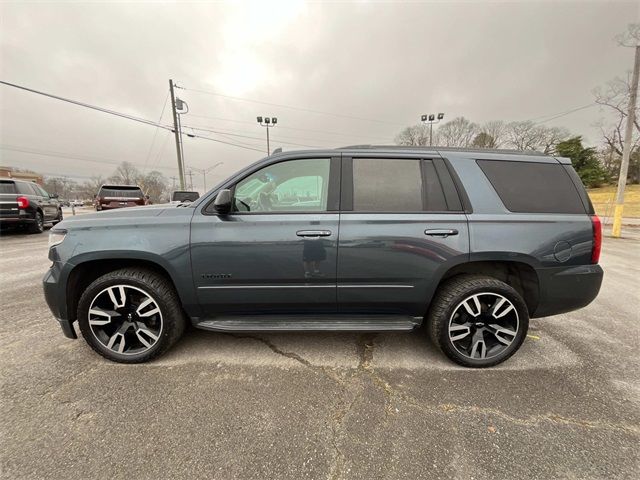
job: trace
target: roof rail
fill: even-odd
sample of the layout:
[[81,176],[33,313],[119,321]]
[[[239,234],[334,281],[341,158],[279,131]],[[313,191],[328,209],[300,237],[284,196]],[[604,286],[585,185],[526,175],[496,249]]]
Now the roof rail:
[[548,156],[548,154],[542,152],[531,150],[498,149],[476,148],[454,147],[426,146],[385,145],[369,145],[364,144],[360,145],[355,145],[340,147],[335,150],[363,149],[380,150],[388,149],[389,150],[417,150],[422,151],[426,150],[435,151],[470,152],[492,153],[503,154],[512,154],[538,156]]

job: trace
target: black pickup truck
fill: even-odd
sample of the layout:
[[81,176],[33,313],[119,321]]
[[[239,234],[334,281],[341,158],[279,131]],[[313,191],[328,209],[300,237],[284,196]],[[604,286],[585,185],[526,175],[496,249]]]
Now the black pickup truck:
[[45,223],[57,224],[64,219],[61,206],[57,199],[57,195],[50,195],[36,183],[9,178],[0,178],[0,227],[15,226],[26,226],[30,233],[43,233]]

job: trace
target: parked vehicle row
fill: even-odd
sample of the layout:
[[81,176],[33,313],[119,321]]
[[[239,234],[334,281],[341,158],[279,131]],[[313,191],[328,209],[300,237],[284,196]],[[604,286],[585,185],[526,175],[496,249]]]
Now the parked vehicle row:
[[530,318],[554,315],[584,307],[597,296],[604,274],[598,263],[601,245],[601,224],[569,159],[533,153],[417,147],[352,147],[343,149],[277,153],[242,170],[194,202],[104,212],[66,220],[52,230],[49,257],[54,263],[43,279],[46,301],[66,336],[76,338],[75,321],[89,346],[109,360],[127,363],[143,362],[162,354],[178,340],[188,322],[205,330],[226,331],[336,330],[375,331],[408,331],[425,324],[432,340],[451,360],[468,367],[489,367],[513,356],[525,339]]
[[43,233],[45,224],[49,223],[55,225],[63,220],[62,208],[55,194],[51,195],[36,183],[9,178],[0,178],[0,227],[14,226],[27,228],[30,233]]

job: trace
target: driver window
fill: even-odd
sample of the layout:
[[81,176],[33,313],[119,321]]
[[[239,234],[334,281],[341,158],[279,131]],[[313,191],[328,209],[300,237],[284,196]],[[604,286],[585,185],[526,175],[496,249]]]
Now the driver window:
[[330,159],[303,159],[286,161],[268,166],[254,173],[237,184],[235,189],[234,202],[234,211],[241,212],[293,212],[326,211],[329,181]]

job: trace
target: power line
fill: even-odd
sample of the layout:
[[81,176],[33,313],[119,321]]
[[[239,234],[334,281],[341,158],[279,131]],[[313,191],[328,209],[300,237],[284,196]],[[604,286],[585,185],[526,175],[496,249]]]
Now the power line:
[[[138,122],[172,131],[175,131],[171,126],[160,124],[160,123],[126,114],[112,110],[92,105],[66,98],[32,89],[0,80],[0,84],[2,84],[26,91],[51,98],[81,106]],[[220,140],[210,137],[202,136],[194,134],[189,134],[190,137],[204,139],[224,144],[262,152],[261,150],[240,145]]]
[[[205,131],[209,132],[237,137],[245,138],[249,139],[262,140],[262,138],[251,136],[244,135],[240,134],[236,134],[214,130],[206,128],[185,125],[184,128],[189,128],[193,130]],[[318,148],[318,146],[313,145],[309,145],[278,140],[281,143],[290,145],[307,147]]]
[[400,126],[406,126],[401,124],[378,119],[374,119],[349,115],[332,112],[328,112],[289,105],[262,101],[221,94],[204,90],[181,87],[182,89],[195,92],[233,100],[277,107],[323,115],[345,118],[391,125]]
[[[160,128],[158,125],[155,130],[153,138],[148,152],[146,157],[143,169],[143,174],[146,169],[147,164],[152,152],[156,139],[158,132]],[[168,90],[167,93],[158,122],[156,123],[160,124],[165,111],[168,99],[169,99],[170,93]]]
[[[82,161],[119,166],[123,162],[115,160],[98,157],[94,157],[53,151],[36,149],[28,147],[10,145],[6,145],[0,145],[0,149],[23,153],[67,159],[72,159]],[[158,166],[155,168],[174,170],[174,167],[164,166]],[[139,168],[142,165],[131,164]]]
[[[360,134],[351,134],[342,132],[338,132],[314,129],[309,129],[279,125],[278,128],[283,129],[316,133],[322,133],[324,134],[341,136],[351,138],[355,137],[373,139],[381,141],[389,141],[389,139],[381,139],[380,137]],[[255,122],[237,120],[225,118],[194,114],[190,112],[190,116],[200,118],[223,121],[244,124],[255,126]],[[287,137],[290,138],[298,138],[302,139],[302,137]]]
[[547,115],[528,120],[539,124],[540,123],[545,123],[552,120],[565,116],[578,111],[593,107],[598,105],[595,103],[591,103],[586,105],[555,114]]

